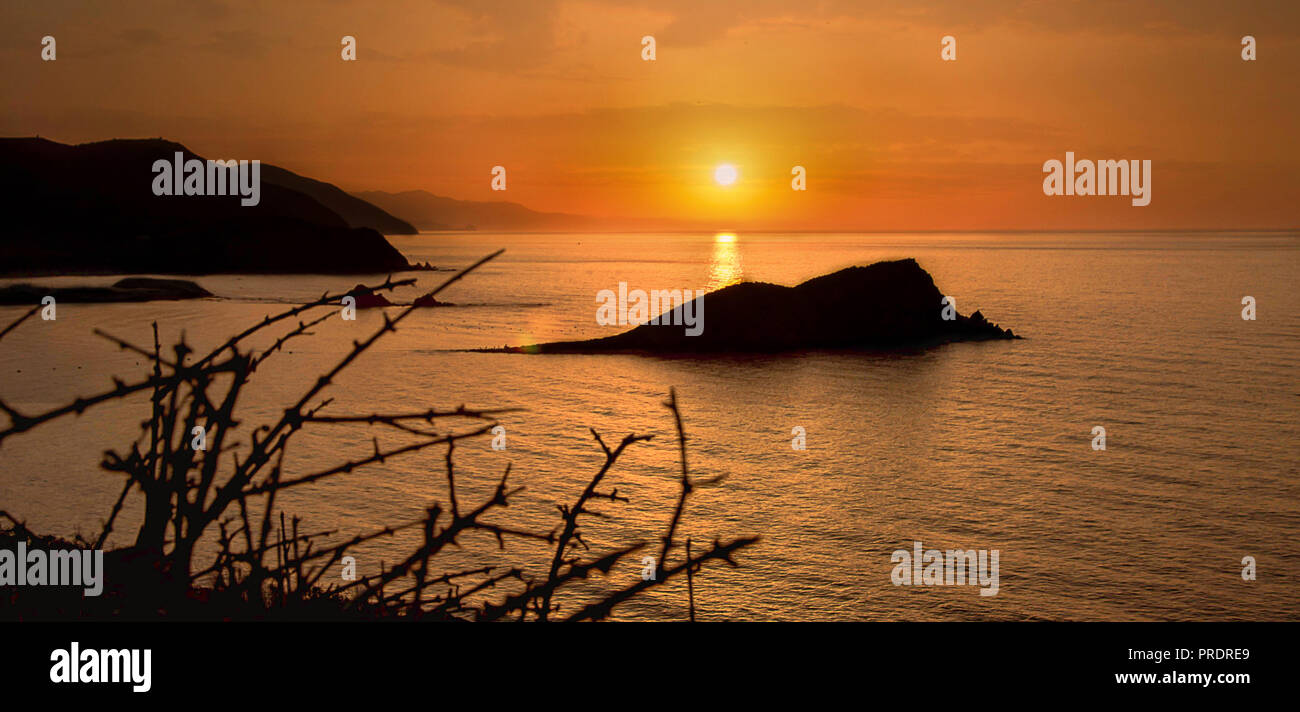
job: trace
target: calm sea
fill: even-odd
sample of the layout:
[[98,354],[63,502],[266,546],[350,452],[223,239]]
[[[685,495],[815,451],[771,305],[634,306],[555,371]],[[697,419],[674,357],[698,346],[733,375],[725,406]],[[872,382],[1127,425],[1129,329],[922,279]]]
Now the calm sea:
[[[603,458],[587,428],[612,441],[632,431],[657,437],[630,450],[609,479],[631,503],[599,503],[608,518],[589,520],[585,538],[594,551],[656,537],[670,516],[677,492],[675,435],[663,399],[676,386],[690,440],[690,467],[697,477],[727,477],[691,498],[682,532],[700,546],[719,538],[759,534],[762,543],[738,555],[739,568],[709,567],[695,582],[700,619],[862,620],[1055,619],[1114,620],[1300,619],[1300,241],[1292,234],[739,234],[638,235],[432,234],[391,238],[410,259],[456,268],[502,246],[507,253],[444,295],[459,306],[421,311],[359,361],[330,393],[337,414],[456,406],[527,408],[504,418],[508,449],[494,452],[486,438],[456,448],[462,504],[487,494],[508,462],[525,493],[492,521],[549,530],[557,520],[556,503],[574,500]],[[1023,341],[958,344],[894,355],[829,353],[687,359],[621,356],[479,354],[456,349],[602,336],[619,330],[595,323],[596,293],[603,289],[714,289],[742,279],[791,284],[847,266],[914,256],[965,314],[975,310],[1026,337]],[[29,321],[0,343],[0,399],[32,413],[146,371],[145,362],[90,333],[96,327],[144,345],[156,320],[164,337],[206,346],[294,302],[380,278],[209,276],[196,279],[218,297],[195,302],[59,306],[57,321]],[[58,422],[5,443],[0,452],[0,506],[48,534],[97,533],[121,482],[97,468],[103,450],[129,445],[147,411],[139,398]],[[296,491],[280,500],[309,530],[334,529],[347,536],[418,518],[431,502],[447,499],[441,452],[430,451]],[[245,424],[270,418],[382,319],[372,309],[349,321],[331,319],[261,369],[247,392]],[[999,550],[1000,584],[997,596],[979,596],[977,587],[894,586],[891,553],[916,541],[926,548]],[[324,426],[306,431],[286,463],[293,473],[370,453],[372,437],[398,442],[380,429]],[[540,570],[547,554],[535,546],[470,538],[444,562],[446,570],[498,563]],[[620,619],[684,619],[684,580],[618,609]],[[363,574],[399,559],[416,541],[401,535],[366,546],[356,554]],[[619,565],[595,587],[623,587],[640,579],[640,559]],[[1257,321],[1241,319],[1243,296],[1257,300]],[[1257,581],[1242,580],[1242,559],[1257,560]],[[45,283],[108,283],[114,278],[41,279]],[[793,428],[806,429],[807,450],[791,448]],[[1095,426],[1106,428],[1107,450],[1092,449]],[[425,289],[447,275],[419,273]],[[1,307],[4,324],[23,310]]]

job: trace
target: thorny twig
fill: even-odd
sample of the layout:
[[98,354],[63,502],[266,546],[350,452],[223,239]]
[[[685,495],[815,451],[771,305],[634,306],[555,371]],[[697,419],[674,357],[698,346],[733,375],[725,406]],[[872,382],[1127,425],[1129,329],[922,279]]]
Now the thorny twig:
[[[248,611],[291,611],[316,602],[368,616],[547,620],[561,608],[557,601],[568,585],[598,572],[608,576],[616,564],[648,544],[635,541],[586,560],[581,518],[606,516],[590,507],[592,501],[630,502],[617,488],[599,489],[626,448],[652,436],[629,434],[612,450],[594,429],[590,431],[606,459],[572,505],[557,505],[562,520],[554,530],[539,533],[485,520],[524,489],[508,486],[509,465],[488,499],[469,507],[459,494],[453,458],[456,442],[488,434],[502,415],[518,412],[517,408],[473,409],[465,408],[351,415],[322,415],[331,398],[312,404],[340,373],[417,308],[406,307],[353,347],[272,423],[248,430],[247,446],[232,440],[242,427],[235,410],[253,371],[291,340],[309,335],[333,313],[300,321],[260,353],[241,350],[241,343],[256,333],[315,308],[336,305],[345,294],[327,294],[245,328],[197,361],[182,336],[169,357],[163,357],[156,322],[152,350],[97,330],[95,334],[150,360],[151,375],[130,383],[114,378],[114,388],[29,416],[0,401],[9,425],[0,429],[0,441],[65,416],[149,390],[150,417],[142,423],[142,438],[124,452],[106,451],[101,467],[124,476],[124,486],[92,546],[103,548],[132,491],[144,493],[143,517],[134,545],[123,552],[150,562],[158,581],[132,591],[140,610],[157,611],[180,605],[196,587],[204,587],[213,603]],[[299,533],[299,517],[272,519],[278,493],[441,445],[447,445],[445,462],[448,510],[433,502],[422,519],[357,535],[331,546],[323,543],[335,530]],[[716,481],[692,482],[686,460],[686,437],[674,390],[668,400],[678,434],[681,473],[679,497],[662,539],[656,575],[586,601],[577,600],[567,620],[604,619],[621,603],[686,571],[690,617],[695,615],[693,576],[705,562],[718,560],[733,564],[732,553],[757,541],[753,537],[715,543],[708,551],[671,566],[666,562],[693,488]],[[385,449],[375,437],[372,454],[303,474],[286,475],[283,461],[293,435],[310,426],[380,426],[415,441]],[[543,579],[527,578],[522,567],[491,565],[438,573],[434,566],[438,555],[470,533],[486,534],[504,549],[506,538],[540,541],[554,547]],[[409,554],[373,577],[322,587],[324,577],[362,544],[418,527],[424,541]],[[500,250],[463,269],[424,295],[430,298],[500,254]],[[217,552],[210,566],[194,566],[192,557],[201,540],[214,540]],[[446,418],[479,421],[480,426],[461,432],[439,432],[429,429]],[[0,535],[36,539],[24,523],[1,511],[10,524]],[[515,587],[495,604],[481,596],[502,585]],[[389,278],[371,290],[387,290],[415,283]],[[37,306],[0,332],[1,339],[38,311]],[[190,446],[191,435],[201,429],[207,444],[202,450]],[[261,503],[260,528],[250,517],[254,501]]]

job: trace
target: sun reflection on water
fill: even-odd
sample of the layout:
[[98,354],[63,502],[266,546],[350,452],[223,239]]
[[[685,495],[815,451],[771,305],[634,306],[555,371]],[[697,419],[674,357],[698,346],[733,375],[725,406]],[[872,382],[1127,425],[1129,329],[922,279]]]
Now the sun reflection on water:
[[714,291],[735,283],[743,281],[743,264],[737,242],[737,236],[732,233],[720,233],[715,236],[715,242],[711,262],[709,283],[706,291]]

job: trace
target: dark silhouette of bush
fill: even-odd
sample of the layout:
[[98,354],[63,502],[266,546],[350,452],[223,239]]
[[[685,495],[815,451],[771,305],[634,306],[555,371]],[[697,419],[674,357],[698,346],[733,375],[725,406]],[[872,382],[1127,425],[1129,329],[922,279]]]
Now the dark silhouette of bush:
[[[460,501],[453,457],[456,442],[489,434],[498,416],[513,410],[433,409],[411,412],[333,415],[326,412],[331,400],[321,396],[344,369],[420,307],[407,306],[350,349],[273,422],[245,429],[235,413],[240,394],[259,365],[337,313],[345,291],[269,316],[200,357],[182,340],[164,355],[155,324],[152,349],[96,331],[108,340],[149,360],[151,375],[131,381],[115,379],[113,388],[28,416],[0,400],[9,425],[0,430],[0,444],[29,430],[133,394],[149,393],[150,413],[137,440],[123,451],[106,451],[100,467],[123,477],[123,487],[96,539],[68,541],[37,535],[20,519],[0,510],[0,547],[13,548],[19,540],[38,548],[103,548],[128,497],[143,496],[143,518],[132,545],[105,552],[105,591],[101,597],[83,597],[81,589],[0,586],[0,617],[28,619],[90,618],[289,619],[391,618],[439,620],[581,620],[606,618],[623,601],[680,576],[687,576],[690,618],[695,618],[692,578],[709,561],[736,565],[731,555],[758,539],[717,540],[694,555],[687,540],[683,556],[677,535],[692,490],[718,481],[693,481],[686,464],[686,436],[674,391],[666,403],[676,425],[681,459],[680,494],[658,545],[655,576],[565,606],[562,617],[557,599],[576,582],[602,572],[651,544],[643,542],[588,556],[581,522],[601,514],[591,506],[598,501],[627,502],[615,487],[601,490],[623,451],[652,437],[630,433],[611,448],[594,429],[592,435],[606,459],[573,504],[557,504],[562,520],[550,531],[529,531],[492,520],[524,489],[510,484],[508,465],[490,497],[478,504]],[[439,446],[445,447],[446,502],[434,502],[421,518],[327,544],[331,531],[304,532],[299,519],[275,508],[278,493]],[[401,433],[415,442],[384,449],[374,437],[374,454],[305,473],[287,473],[282,464],[287,445],[303,428],[377,426]],[[520,567],[486,567],[455,571],[438,570],[438,556],[469,533],[488,534],[503,547],[508,539],[543,541],[554,548],[544,578],[529,578]],[[322,579],[354,547],[407,529],[420,529],[423,543],[380,574],[339,585],[322,586]],[[298,321],[262,353],[242,348],[249,336],[294,319]],[[497,255],[499,251],[458,272],[416,301],[428,300]],[[440,433],[432,426],[449,420],[477,422],[477,427]],[[200,544],[215,539],[217,555],[210,565],[197,561]],[[201,453],[188,445],[194,427],[203,427],[208,445]],[[390,279],[367,289],[378,294],[415,281]],[[1,339],[40,309],[39,305],[0,332]],[[499,600],[489,600],[485,595],[498,586],[508,590]],[[327,312],[310,319],[298,318],[321,308]],[[234,440],[247,433],[247,446]]]

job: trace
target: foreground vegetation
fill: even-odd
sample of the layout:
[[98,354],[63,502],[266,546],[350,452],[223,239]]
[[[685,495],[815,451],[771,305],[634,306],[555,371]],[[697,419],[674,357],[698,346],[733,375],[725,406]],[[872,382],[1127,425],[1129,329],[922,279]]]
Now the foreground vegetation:
[[[0,586],[0,619],[122,618],[243,619],[599,620],[608,617],[617,606],[655,586],[686,576],[690,618],[694,617],[693,578],[710,563],[736,564],[732,556],[757,538],[739,538],[696,547],[678,540],[688,501],[695,488],[717,482],[693,480],[687,465],[686,433],[674,391],[665,404],[676,428],[680,459],[679,494],[658,541],[641,541],[595,555],[582,538],[583,522],[603,514],[593,504],[628,502],[609,481],[621,454],[652,436],[629,434],[610,446],[594,429],[590,433],[606,459],[574,501],[556,504],[560,518],[548,532],[516,528],[494,518],[524,491],[511,483],[508,465],[488,498],[474,504],[460,499],[453,453],[457,442],[488,435],[506,409],[429,409],[417,412],[333,414],[324,394],[340,374],[419,307],[404,308],[344,354],[272,422],[248,426],[236,415],[241,393],[259,366],[335,314],[345,291],[269,316],[200,357],[182,339],[165,355],[154,327],[154,344],[148,349],[98,331],[105,339],[149,359],[150,374],[37,414],[25,414],[0,399],[0,411],[10,422],[0,430],[0,444],[25,432],[137,394],[150,394],[140,436],[125,449],[105,452],[100,468],[123,478],[122,488],[96,538],[61,539],[37,534],[17,515],[0,509],[0,549],[103,549],[129,497],[141,498],[143,514],[132,545],[106,550],[104,595],[87,598],[78,587]],[[338,541],[334,531],[306,532],[300,520],[277,507],[277,494],[436,447],[445,448],[445,500],[429,504],[423,517]],[[406,444],[383,448],[375,437],[373,454],[307,472],[287,472],[283,466],[289,443],[306,428],[380,427],[402,435]],[[510,540],[544,541],[551,553],[543,563],[544,576],[526,574],[523,566],[489,566],[468,570],[445,570],[439,556],[475,534],[493,537],[502,548]],[[380,572],[338,585],[324,583],[356,546],[409,529],[421,531],[421,543],[398,562]],[[654,558],[653,574],[628,585],[584,593],[559,604],[578,582],[601,575],[634,554]],[[244,346],[251,337],[278,326],[284,330],[264,352]],[[498,251],[452,276],[416,302],[431,298],[496,256]],[[381,293],[415,281],[389,279],[368,289]],[[0,339],[38,312],[38,306],[0,332]],[[193,448],[191,436],[200,427],[207,445]],[[457,431],[443,423],[475,423]],[[199,555],[210,548],[217,552],[211,562]]]

